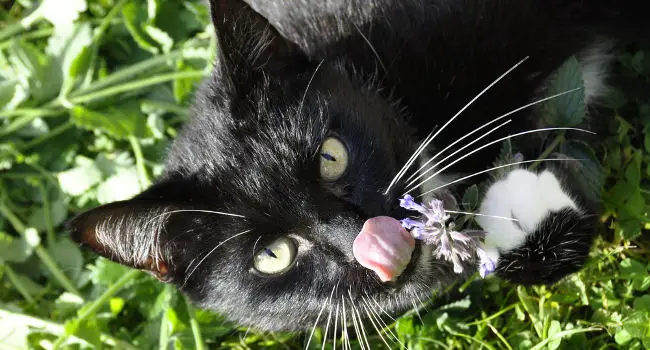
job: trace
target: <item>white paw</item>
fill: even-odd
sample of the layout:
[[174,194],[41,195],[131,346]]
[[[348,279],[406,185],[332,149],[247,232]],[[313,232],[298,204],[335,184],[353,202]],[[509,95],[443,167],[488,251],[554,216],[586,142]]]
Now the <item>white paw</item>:
[[[563,189],[560,183],[553,173],[545,171],[539,174],[526,170],[518,169],[511,172],[503,179],[494,183],[489,189],[480,207],[480,213],[484,216],[477,216],[477,222],[487,232],[486,245],[493,255],[503,254],[524,244],[528,235],[534,233],[540,223],[550,212],[569,207],[579,211],[575,203]],[[511,218],[516,220],[507,220]]]

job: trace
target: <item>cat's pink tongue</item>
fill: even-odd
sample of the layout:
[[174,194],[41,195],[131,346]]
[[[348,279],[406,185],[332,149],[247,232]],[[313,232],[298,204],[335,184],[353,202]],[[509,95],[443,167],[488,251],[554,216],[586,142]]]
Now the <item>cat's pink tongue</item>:
[[353,254],[357,261],[363,266],[375,272],[383,282],[394,280],[404,271],[410,260],[415,246],[415,242],[411,235],[402,227],[400,222],[393,218],[384,216],[380,216],[369,219],[365,222],[361,231],[355,239],[353,245]]

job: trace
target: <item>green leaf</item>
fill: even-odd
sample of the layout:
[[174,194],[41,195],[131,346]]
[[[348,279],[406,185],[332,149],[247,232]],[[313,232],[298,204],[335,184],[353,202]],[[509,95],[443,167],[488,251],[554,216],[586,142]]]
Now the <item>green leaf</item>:
[[[66,203],[63,199],[59,199],[50,203],[50,212],[52,224],[55,228],[64,222],[67,216],[68,212],[67,201]],[[46,222],[45,215],[45,210],[42,206],[37,208],[32,212],[28,218],[27,222],[28,226],[33,227],[40,231],[44,231],[48,229]]]
[[33,251],[33,247],[29,244],[23,239],[14,237],[5,233],[0,231],[0,262],[4,263],[8,262],[21,263],[26,261],[32,255]]
[[93,284],[98,285],[108,286],[117,281],[125,274],[126,274],[129,269],[119,264],[113,262],[107,259],[100,257],[95,262],[95,264],[90,267],[91,273],[90,277]]
[[154,26],[150,25],[145,25],[144,29],[148,35],[158,43],[161,47],[163,52],[167,53],[172,49],[174,42],[172,38],[164,31]]
[[83,157],[78,157],[76,159],[78,166],[74,168],[58,173],[57,177],[61,190],[65,193],[74,196],[78,196],[82,194],[98,183],[102,181],[102,174],[93,161]]
[[127,168],[118,168],[115,174],[111,176],[104,182],[99,185],[97,189],[97,199],[100,204],[104,204],[116,201],[129,199],[143,190],[139,183],[139,177],[137,169],[134,165]]
[[78,279],[83,267],[83,257],[78,245],[68,238],[64,237],[55,242],[53,245],[48,247],[49,253],[65,273],[74,280]]
[[635,152],[630,162],[627,166],[625,172],[625,177],[628,182],[633,185],[637,185],[640,184],[641,178],[641,164],[642,154],[639,152]]
[[[560,322],[556,320],[552,320],[550,324],[548,331],[548,338],[553,338],[556,334],[561,332],[562,330]],[[553,350],[558,349],[562,341],[562,337],[558,337],[554,339],[550,341],[549,341],[547,346],[549,350]]]
[[463,204],[462,202],[463,208],[467,211],[471,211],[477,208],[478,206],[478,186],[476,185],[471,185],[466,191],[465,189],[465,194],[463,194]]
[[0,320],[0,344],[8,349],[29,349],[27,338],[31,332],[28,326],[18,316],[14,317],[10,313],[4,314]]
[[552,95],[566,92],[575,89],[580,89],[547,101],[543,106],[544,118],[548,125],[556,127],[571,127],[579,125],[583,120],[585,116],[585,102],[584,83],[581,66],[576,57],[571,57],[559,68],[551,78],[547,93],[548,95]]
[[55,28],[55,35],[50,38],[48,45],[47,52],[54,57],[59,66],[64,83],[69,89],[73,86],[80,75],[84,74],[88,67],[89,59],[91,51],[90,48],[92,44],[92,30],[91,25],[87,22],[74,25],[62,26]]
[[126,27],[139,47],[156,55],[159,51],[155,43],[147,33],[144,28],[147,20],[147,14],[140,4],[134,1],[130,1],[122,9],[122,13],[124,18]]
[[77,20],[80,14],[87,10],[87,5],[86,0],[66,0],[64,7],[60,1],[61,0],[44,0],[40,7],[37,9],[45,19],[52,23],[55,27],[66,26]]
[[634,310],[639,311],[646,312],[650,314],[650,295],[643,295],[635,299],[633,304]]
[[110,107],[100,111],[94,111],[81,106],[75,106],[71,112],[72,119],[78,127],[90,130],[100,130],[118,139],[125,139],[131,135],[139,137],[144,136],[146,129],[146,118],[140,111],[137,105],[129,102],[116,107]]
[[15,77],[34,100],[36,102],[50,100],[56,96],[60,90],[62,82],[62,75],[52,58],[42,52],[32,44],[21,41],[14,41],[14,45],[9,48],[9,61],[14,71]]

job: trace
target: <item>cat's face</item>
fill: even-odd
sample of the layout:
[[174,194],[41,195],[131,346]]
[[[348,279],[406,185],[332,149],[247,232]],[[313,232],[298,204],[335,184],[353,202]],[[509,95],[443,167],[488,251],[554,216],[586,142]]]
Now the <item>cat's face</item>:
[[405,163],[416,145],[397,105],[381,97],[376,84],[352,71],[343,60],[311,62],[293,45],[283,40],[261,17],[236,1],[223,1],[212,5],[221,48],[214,73],[198,91],[191,119],[170,150],[166,172],[153,187],[130,201],[110,204],[80,216],[71,223],[73,235],[103,255],[127,265],[150,271],[162,280],[173,283],[203,307],[218,311],[238,322],[268,330],[309,329],[325,307],[353,316],[352,304],[365,319],[367,310],[378,303],[386,310],[397,311],[409,308],[452,277],[450,265],[434,259],[428,250],[417,245],[406,271],[394,282],[382,284],[375,274],[355,262],[351,246],[366,220],[379,215],[405,217],[396,200],[403,188],[396,186],[384,194],[393,177]]

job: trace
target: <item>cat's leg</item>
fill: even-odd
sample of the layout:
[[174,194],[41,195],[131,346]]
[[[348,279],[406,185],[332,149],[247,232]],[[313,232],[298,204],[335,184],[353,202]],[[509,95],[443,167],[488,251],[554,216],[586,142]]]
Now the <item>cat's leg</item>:
[[[594,211],[580,195],[572,189],[571,182],[567,177],[568,172],[551,168],[535,172],[522,169],[515,170],[490,186],[481,205],[480,212],[484,215],[476,219],[487,232],[486,243],[488,253],[497,263],[496,272],[498,276],[519,284],[551,284],[571,273],[578,271],[585,263],[596,234],[596,218]],[[515,219],[508,220],[502,217]]]

